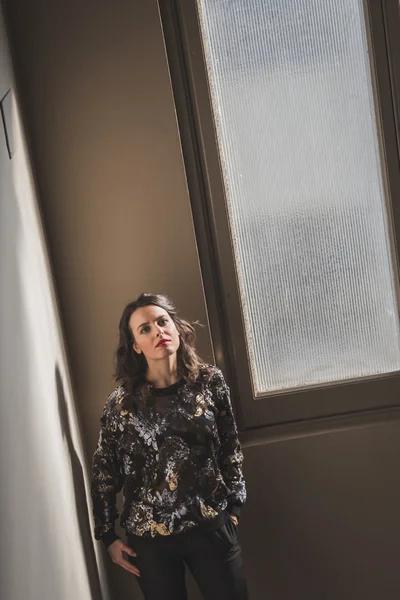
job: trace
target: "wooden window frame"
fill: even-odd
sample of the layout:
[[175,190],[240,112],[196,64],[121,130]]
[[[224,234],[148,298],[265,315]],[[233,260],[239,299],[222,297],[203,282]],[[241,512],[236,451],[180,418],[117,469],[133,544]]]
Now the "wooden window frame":
[[[400,373],[336,382],[303,389],[292,389],[255,398],[252,383],[225,197],[225,193],[199,22],[195,0],[159,0],[159,5],[181,140],[182,149],[194,221],[215,357],[228,379],[241,430],[325,419],[335,419],[339,416],[359,416],[360,412],[370,413],[400,407]],[[399,246],[396,240],[400,240],[400,109],[400,20],[399,9],[392,0],[364,0],[365,9],[382,165],[386,172],[382,174],[386,187],[387,207],[396,279],[398,285],[400,257]]]

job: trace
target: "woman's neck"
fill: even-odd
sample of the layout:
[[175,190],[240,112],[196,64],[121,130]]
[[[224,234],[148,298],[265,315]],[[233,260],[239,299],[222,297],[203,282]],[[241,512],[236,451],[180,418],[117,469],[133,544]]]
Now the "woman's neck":
[[171,386],[179,380],[177,369],[177,361],[172,357],[168,357],[168,359],[164,361],[158,361],[149,363],[146,378],[155,388],[162,388]]

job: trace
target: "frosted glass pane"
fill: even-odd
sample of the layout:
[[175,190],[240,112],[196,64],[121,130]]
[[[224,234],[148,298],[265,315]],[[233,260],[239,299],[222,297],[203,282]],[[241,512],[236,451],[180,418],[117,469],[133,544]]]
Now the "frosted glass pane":
[[258,393],[380,374],[399,370],[400,361],[398,312],[387,222],[362,0],[197,0],[227,195],[227,202],[254,386]]

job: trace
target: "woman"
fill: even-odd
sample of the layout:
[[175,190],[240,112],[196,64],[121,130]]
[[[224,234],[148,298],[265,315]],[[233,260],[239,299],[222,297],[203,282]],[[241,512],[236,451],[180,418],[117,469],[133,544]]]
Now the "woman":
[[[190,569],[206,600],[247,600],[247,594],[236,530],[241,507],[247,498],[242,471],[243,458],[229,396],[229,390],[219,369],[202,363],[194,349],[195,334],[192,325],[178,317],[171,301],[166,296],[143,294],[124,308],[119,327],[120,337],[116,357],[116,379],[119,385],[109,397],[103,413],[99,442],[93,458],[92,493],[95,523],[95,536],[104,542],[114,562],[136,575],[146,600],[186,600],[185,563]],[[127,545],[114,532],[114,524],[117,517],[116,494],[123,488],[125,501],[120,523],[127,532]]]

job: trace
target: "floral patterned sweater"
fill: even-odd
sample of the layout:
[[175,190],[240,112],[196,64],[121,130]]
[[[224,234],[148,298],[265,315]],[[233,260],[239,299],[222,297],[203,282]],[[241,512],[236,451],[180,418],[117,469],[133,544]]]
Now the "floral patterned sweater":
[[101,539],[107,546],[117,539],[113,524],[117,518],[116,495],[123,487],[124,505],[121,517],[121,525],[129,535],[150,536],[177,534],[199,526],[211,529],[218,526],[232,513],[238,516],[247,496],[242,471],[243,456],[231,404],[229,390],[219,369],[213,366],[206,366],[195,383],[187,383],[183,379],[168,388],[151,389],[146,397],[128,394],[122,386],[117,387],[109,397],[103,412],[99,442],[93,457],[92,492],[96,539]]

